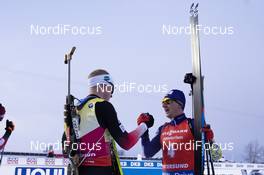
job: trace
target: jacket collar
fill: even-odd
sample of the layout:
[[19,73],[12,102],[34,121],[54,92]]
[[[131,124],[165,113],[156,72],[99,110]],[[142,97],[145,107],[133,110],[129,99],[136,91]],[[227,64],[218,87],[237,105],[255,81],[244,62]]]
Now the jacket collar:
[[183,121],[187,119],[187,118],[184,113],[182,114],[177,116],[173,119],[171,120],[170,124],[174,125],[178,125]]

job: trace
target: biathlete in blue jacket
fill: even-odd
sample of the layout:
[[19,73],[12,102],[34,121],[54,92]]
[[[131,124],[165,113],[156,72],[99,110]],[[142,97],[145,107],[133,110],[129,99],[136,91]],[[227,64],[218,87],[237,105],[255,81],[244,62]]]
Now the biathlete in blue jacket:
[[[185,96],[183,92],[179,90],[174,89],[169,92],[162,100],[162,106],[167,116],[170,120],[170,122],[166,123],[159,127],[155,137],[151,140],[149,139],[149,135],[147,130],[141,138],[144,153],[147,158],[154,156],[159,150],[162,150],[162,169],[163,175],[185,174],[192,175],[194,174],[194,137],[193,132],[194,124],[193,119],[187,118],[184,113],[185,103]],[[138,117],[137,122],[139,124],[144,123],[142,122],[148,123],[155,120],[153,118],[149,113],[143,113]],[[213,139],[213,133],[211,129],[204,130],[206,137],[209,141]]]

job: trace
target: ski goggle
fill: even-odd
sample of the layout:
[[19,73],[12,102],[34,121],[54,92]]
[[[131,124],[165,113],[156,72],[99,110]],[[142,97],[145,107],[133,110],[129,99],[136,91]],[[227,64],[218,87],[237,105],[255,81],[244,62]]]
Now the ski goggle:
[[167,104],[165,105],[171,104],[173,100],[169,98],[165,98],[162,100],[162,104]]
[[172,102],[176,102],[178,104],[182,107],[183,105],[180,101],[173,99],[171,99],[166,97],[162,100],[162,104],[164,104],[168,105],[172,103]]

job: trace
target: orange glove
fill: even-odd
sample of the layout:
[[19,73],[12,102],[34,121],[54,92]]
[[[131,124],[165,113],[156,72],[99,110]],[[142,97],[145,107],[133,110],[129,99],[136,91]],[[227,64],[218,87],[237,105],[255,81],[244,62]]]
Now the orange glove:
[[153,116],[148,113],[141,113],[137,119],[137,124],[140,125],[141,123],[145,123],[146,124],[148,128],[152,127],[154,123],[154,119]]

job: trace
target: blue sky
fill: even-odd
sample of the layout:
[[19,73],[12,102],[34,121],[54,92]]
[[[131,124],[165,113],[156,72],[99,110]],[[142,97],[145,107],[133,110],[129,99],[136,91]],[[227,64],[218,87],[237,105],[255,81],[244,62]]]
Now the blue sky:
[[[63,63],[64,54],[73,46],[77,47],[72,64],[72,93],[81,99],[87,95],[87,77],[90,71],[99,68],[105,68],[111,73],[117,83],[128,82],[157,85],[166,84],[168,90],[174,88],[182,89],[187,96],[186,114],[191,117],[191,99],[188,95],[190,89],[188,85],[183,83],[184,74],[191,71],[191,51],[190,36],[185,34],[177,35],[163,35],[162,30],[162,25],[181,26],[189,26],[189,8],[192,1],[160,1],[124,1],[112,0],[107,2],[101,1],[81,1],[77,2],[53,1],[32,1],[2,2],[0,9],[1,30],[0,37],[1,58],[0,71],[0,82],[1,101],[7,108],[6,118],[12,119],[16,124],[16,128],[6,148],[7,151],[30,151],[30,141],[53,142],[60,140],[63,129],[63,106],[67,89],[67,68]],[[225,152],[227,159],[241,160],[245,145],[252,140],[258,140],[264,146],[264,140],[262,135],[263,111],[262,103],[264,84],[262,78],[264,61],[262,53],[264,40],[262,13],[263,2],[259,0],[217,1],[201,0],[199,8],[199,23],[204,26],[232,27],[234,35],[207,35],[201,33],[201,45],[202,67],[205,78],[205,92],[206,118],[214,130],[217,142],[225,143],[234,142],[234,150]],[[140,112],[149,112],[155,116],[155,123],[150,133],[153,137],[158,127],[167,121],[161,106],[161,100],[166,92],[152,93],[122,93],[117,91],[111,101],[116,108],[120,120],[129,132],[136,127],[136,118]],[[31,25],[44,27],[62,25],[78,26],[101,27],[102,34],[97,35],[56,35],[52,34],[38,35],[31,33]],[[125,155],[136,155],[142,152],[139,143]],[[4,121],[0,126],[4,129]]]

